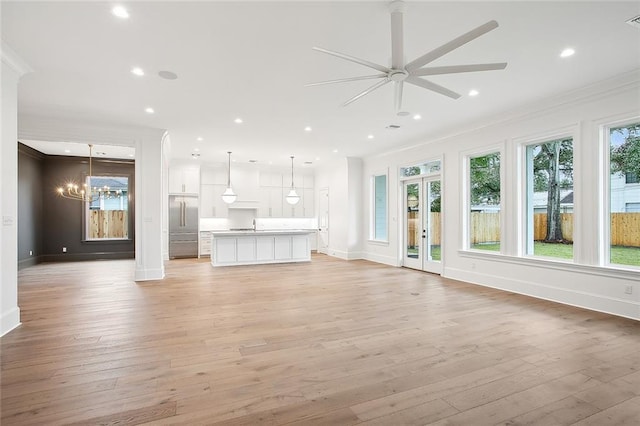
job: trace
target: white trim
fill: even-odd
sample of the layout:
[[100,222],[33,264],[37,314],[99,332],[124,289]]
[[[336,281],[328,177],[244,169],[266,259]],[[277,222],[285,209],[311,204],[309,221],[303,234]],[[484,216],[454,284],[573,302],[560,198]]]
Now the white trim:
[[[461,232],[461,247],[467,250],[471,250],[470,235],[470,212],[471,208],[470,191],[470,158],[477,158],[496,153],[500,154],[500,217],[499,215],[500,224],[501,240],[506,233],[504,197],[505,180],[506,180],[504,166],[506,146],[506,140],[496,144],[476,149],[459,152],[461,157],[460,163],[461,167],[460,173],[462,190],[460,192],[462,198],[460,201],[461,211],[460,218],[461,222],[460,226]],[[504,246],[500,240],[500,252],[504,251]]]
[[398,261],[398,260],[393,257],[389,256],[382,255],[375,253],[365,252],[362,258],[369,261],[383,264],[395,267],[401,266]]
[[29,73],[34,71],[14,50],[10,48],[8,44],[2,39],[0,47],[0,55],[2,62],[8,66],[18,74],[18,78],[25,74]]
[[539,257],[529,256],[523,257],[506,255],[495,252],[484,252],[480,250],[459,250],[458,254],[462,257],[474,258],[527,266],[532,266],[543,267],[547,269],[561,270],[566,272],[581,273],[622,279],[640,282],[640,274],[635,270],[631,269],[577,264],[570,261],[547,257]]
[[490,274],[478,273],[456,268],[446,268],[446,278],[454,279],[483,286],[564,304],[620,316],[640,321],[640,302],[586,292],[572,290],[550,285],[509,278],[500,277]]
[[0,331],[0,337],[3,336],[11,331],[21,325],[20,318],[20,308],[16,306],[16,307],[6,312],[1,316],[0,321],[1,326]]
[[[518,157],[517,159],[520,169],[517,174],[519,180],[517,184],[520,188],[519,207],[518,212],[519,218],[517,254],[521,256],[534,256],[533,252],[529,253],[529,248],[533,248],[533,207],[529,208],[529,195],[533,194],[533,174],[529,177],[529,169],[528,152],[530,147],[562,139],[571,139],[573,152],[573,191],[574,195],[573,222],[573,229],[580,229],[576,224],[576,211],[581,209],[580,205],[575,202],[576,192],[576,181],[575,177],[576,163],[579,172],[581,165],[580,156],[575,154],[577,146],[579,155],[580,137],[580,122],[558,127],[554,129],[514,138],[512,140],[517,146]],[[579,233],[574,233],[573,247],[578,246],[580,241],[576,244],[575,238],[579,237]],[[574,261],[577,256],[574,250]],[[531,241],[528,240],[531,235]]]

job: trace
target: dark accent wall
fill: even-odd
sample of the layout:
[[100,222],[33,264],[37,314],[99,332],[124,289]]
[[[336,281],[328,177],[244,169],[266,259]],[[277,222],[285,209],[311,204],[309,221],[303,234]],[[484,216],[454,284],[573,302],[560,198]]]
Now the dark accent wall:
[[[30,149],[21,145],[19,149],[19,175],[24,174],[24,180],[19,179],[19,217],[32,218],[24,221],[24,228],[19,226],[18,232],[19,246],[19,268],[22,261],[26,267],[34,261],[23,260],[20,247],[38,242],[40,247],[37,252],[36,262],[134,258],[135,254],[134,244],[135,212],[134,205],[135,183],[135,165],[133,161],[92,158],[93,175],[108,176],[125,176],[129,177],[128,239],[111,241],[84,241],[84,231],[83,202],[65,199],[57,195],[56,188],[70,181],[83,182],[89,170],[89,159],[82,157],[69,157],[44,155],[35,151],[43,157],[37,161],[28,159],[29,155],[23,152]],[[38,195],[28,196],[22,193],[21,185],[26,188],[30,186],[40,192],[40,201],[35,201]],[[25,163],[21,172],[20,164]],[[25,248],[27,256],[29,249]]]
[[43,209],[42,184],[42,167],[45,156],[38,151],[18,143],[18,217],[17,221],[18,227],[18,269],[37,264],[42,253],[42,237],[43,233],[42,226]]

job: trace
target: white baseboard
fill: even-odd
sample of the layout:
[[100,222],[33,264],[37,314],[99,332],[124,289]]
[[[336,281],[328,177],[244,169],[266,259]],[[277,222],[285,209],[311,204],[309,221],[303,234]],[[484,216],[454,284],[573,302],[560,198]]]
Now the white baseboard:
[[20,311],[19,307],[15,307],[9,311],[2,314],[0,321],[0,336],[3,336],[14,329],[21,325],[20,318]]
[[135,281],[144,281],[157,280],[161,280],[165,277],[164,268],[159,268],[157,269],[136,269],[135,274]]
[[332,248],[328,248],[326,253],[325,254],[345,260],[354,260],[363,259],[362,254],[361,252],[347,252],[339,250],[336,250]]
[[363,259],[378,263],[385,264],[391,266],[397,267],[401,266],[399,260],[393,257],[380,255],[375,253],[364,253]]
[[511,292],[582,308],[624,317],[640,321],[640,302],[591,293],[572,290],[551,285],[527,281],[520,279],[507,278],[455,268],[445,268],[443,277]]

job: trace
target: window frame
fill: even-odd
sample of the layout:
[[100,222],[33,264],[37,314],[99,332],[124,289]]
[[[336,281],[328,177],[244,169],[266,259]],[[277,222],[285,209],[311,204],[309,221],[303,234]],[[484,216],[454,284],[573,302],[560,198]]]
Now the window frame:
[[[599,123],[600,171],[600,193],[599,230],[598,265],[607,268],[622,270],[640,271],[640,267],[631,265],[611,263],[611,170],[610,147],[611,141],[610,137],[612,129],[622,127],[640,122],[640,115],[628,116],[616,120],[614,119]],[[637,185],[635,182],[627,185]]]
[[[521,193],[518,218],[520,225],[518,251],[518,255],[526,258],[543,259],[576,264],[576,233],[574,233],[573,248],[573,259],[565,259],[557,257],[535,255],[533,251],[533,238],[531,241],[531,252],[529,252],[529,236],[533,231],[533,214],[530,218],[529,206],[533,193],[533,182],[530,182],[530,165],[528,161],[528,155],[529,147],[563,139],[571,139],[573,147],[573,162],[574,166],[573,189],[574,196],[573,213],[574,229],[576,229],[576,213],[579,213],[580,207],[576,202],[576,165],[577,161],[576,150],[578,138],[578,132],[575,126],[567,126],[552,132],[548,132],[534,137],[523,138],[517,140],[518,157],[520,169],[518,174],[520,178],[518,185],[520,193]],[[534,177],[531,172],[531,179]]]
[[[370,219],[369,240],[370,242],[385,243],[389,243],[389,170],[388,168],[383,171],[375,172],[370,175]],[[376,198],[376,191],[377,187],[376,182],[376,178],[380,177],[385,176],[385,186],[384,190],[385,198],[384,214],[385,214],[384,220],[385,238],[377,238],[376,232],[378,223],[377,219]]]
[[[127,178],[127,198],[126,202],[127,226],[127,237],[119,238],[90,238],[90,234],[89,230],[90,226],[89,221],[90,217],[91,205],[87,202],[83,203],[83,212],[82,217],[83,221],[83,229],[82,233],[83,237],[82,242],[94,244],[120,242],[128,242],[133,241],[132,237],[134,228],[133,217],[131,213],[134,206],[134,200],[132,194],[132,183],[133,175],[128,173],[100,172],[90,177],[102,177]],[[86,183],[89,179],[89,175],[86,174],[83,176]]]
[[[499,144],[488,146],[481,149],[466,151],[461,153],[461,182],[462,186],[461,197],[462,197],[460,205],[463,206],[461,217],[461,251],[471,253],[480,253],[489,256],[495,256],[504,254],[505,247],[503,241],[503,237],[505,234],[505,215],[504,211],[505,203],[505,173],[504,160],[506,156],[505,142]],[[489,251],[471,248],[471,209],[472,205],[471,200],[471,175],[470,171],[471,159],[486,156],[494,153],[498,153],[500,158],[500,205],[499,217],[500,225],[500,249],[497,251]]]

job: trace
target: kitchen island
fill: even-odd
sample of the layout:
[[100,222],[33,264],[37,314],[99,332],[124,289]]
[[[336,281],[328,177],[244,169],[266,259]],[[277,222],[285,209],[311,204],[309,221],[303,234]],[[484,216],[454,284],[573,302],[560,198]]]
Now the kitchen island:
[[250,230],[240,231],[211,231],[211,263],[214,267],[223,266],[280,263],[311,261],[311,251],[309,237],[315,231],[305,230],[260,230],[256,231]]

